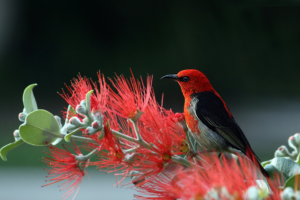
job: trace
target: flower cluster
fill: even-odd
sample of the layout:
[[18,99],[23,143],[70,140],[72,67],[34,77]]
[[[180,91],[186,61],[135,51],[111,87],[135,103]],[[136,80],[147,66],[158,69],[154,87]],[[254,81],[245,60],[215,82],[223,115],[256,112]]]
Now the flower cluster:
[[[129,79],[117,75],[107,83],[103,75],[99,71],[98,76],[98,84],[80,75],[71,82],[71,86],[67,86],[69,93],[63,91],[61,95],[69,105],[68,110],[63,112],[66,121],[63,126],[59,118],[43,110],[38,110],[32,92],[33,84],[26,88],[24,94],[26,102],[24,110],[18,117],[23,122],[28,122],[28,118],[35,125],[33,129],[26,128],[26,123],[22,124],[23,129],[15,131],[14,136],[16,141],[1,148],[0,155],[5,160],[7,151],[24,142],[38,146],[47,144],[50,152],[43,160],[51,169],[47,169],[50,183],[43,186],[61,182],[62,190],[68,190],[63,196],[67,199],[74,191],[76,196],[87,167],[95,166],[100,170],[113,173],[122,178],[115,184],[123,184],[124,177],[132,177],[131,185],[138,191],[137,199],[190,200],[210,199],[215,200],[222,199],[226,200],[237,199],[297,199],[299,195],[297,183],[295,193],[290,189],[298,179],[297,175],[300,170],[299,141],[299,133],[289,138],[289,146],[294,150],[291,154],[284,145],[276,152],[275,158],[262,164],[272,176],[264,179],[257,167],[257,163],[253,163],[244,155],[235,155],[223,152],[221,158],[218,152],[199,152],[199,145],[189,135],[183,114],[164,109],[156,100],[152,86],[152,77],[148,75],[146,83],[133,76]],[[67,142],[72,141],[73,147],[63,145],[64,150],[54,146],[63,139]],[[285,188],[282,193],[278,189],[283,179],[287,180]],[[42,118],[46,120],[44,124],[35,124],[33,118],[37,121]],[[82,155],[79,147],[90,152],[86,155]],[[27,136],[32,133],[26,130],[34,130],[35,137]],[[66,147],[72,149],[76,154],[72,154]],[[74,141],[80,141],[82,145],[78,146]],[[75,134],[81,131],[81,136]]]
[[[59,186],[63,186],[61,190],[69,190],[62,196],[65,196],[65,199],[71,195],[74,191],[78,191],[83,177],[85,173],[84,169],[86,164],[85,162],[81,162],[76,159],[76,155],[72,154],[66,147],[64,144],[65,150],[56,147],[49,144],[48,148],[51,153],[44,152],[53,158],[46,157],[42,159],[49,167],[53,167],[50,170],[46,169],[49,175],[47,176],[52,178],[46,181],[50,181],[52,182],[43,186],[44,187],[58,182],[65,181]],[[73,147],[68,146],[74,150],[77,156],[82,156],[81,152],[78,146],[73,141]]]
[[[98,72],[99,84],[99,89],[94,82],[80,76],[72,81],[71,87],[67,87],[71,94],[65,93],[61,94],[71,107],[75,109],[75,113],[66,114],[66,135],[71,134],[78,128],[83,132],[80,140],[83,141],[82,148],[90,150],[93,155],[96,155],[96,160],[88,163],[89,166],[94,165],[100,170],[104,170],[110,172],[114,172],[122,177],[119,183],[127,176],[131,176],[136,186],[141,186],[149,182],[163,172],[172,161],[172,157],[184,154],[188,151],[188,146],[185,133],[183,127],[180,122],[184,121],[183,114],[175,113],[165,109],[157,103],[152,88],[152,77],[148,76],[145,86],[143,80],[139,81],[133,76],[128,80],[121,76],[116,76],[116,78],[110,80],[112,87],[108,86],[103,76]],[[92,90],[97,91],[88,97],[87,94]],[[70,137],[77,141],[80,136],[72,136]]]
[[[269,182],[270,188],[266,185],[264,181],[257,181],[257,167],[246,158],[240,156],[236,159],[228,154],[220,160],[216,154],[210,154],[208,155],[203,155],[201,163],[198,163],[198,166],[190,168],[185,168],[174,164],[171,169],[166,170],[165,172],[151,181],[137,189],[140,193],[140,195],[136,195],[137,199],[168,199],[172,200],[179,199],[185,200],[196,199],[194,200],[203,199],[225,199],[223,200],[232,199],[280,199],[280,194],[277,189],[275,182]],[[269,197],[269,189],[273,190],[273,195]]]

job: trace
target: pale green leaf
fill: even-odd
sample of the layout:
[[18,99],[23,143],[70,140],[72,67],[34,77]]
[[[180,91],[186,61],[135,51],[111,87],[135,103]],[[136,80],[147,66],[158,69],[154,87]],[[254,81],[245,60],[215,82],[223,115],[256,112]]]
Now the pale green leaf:
[[65,136],[64,138],[66,142],[70,142],[70,137],[81,129],[82,128],[78,128],[76,129],[72,132],[66,135]]
[[20,139],[20,140],[13,142],[15,143],[10,143],[4,146],[0,149],[0,154],[1,158],[5,161],[7,161],[7,160],[6,156],[9,151],[14,148],[18,146],[23,143],[23,140]]
[[23,100],[24,108],[26,109],[26,113],[28,114],[32,112],[33,111],[38,109],[37,106],[37,104],[34,97],[32,89],[38,84],[32,84],[30,85],[24,90],[23,95]]
[[25,142],[32,145],[41,146],[53,143],[54,142],[59,138],[63,138],[60,132],[60,128],[58,123],[54,116],[49,112],[45,110],[35,110],[28,115],[25,121],[25,123],[20,126],[19,131],[20,136],[24,141]]
[[276,158],[273,158],[271,163],[277,170],[283,174],[285,180],[289,179],[290,177],[295,175],[296,174],[300,173],[300,165],[293,161],[292,160],[279,157],[274,157]]
[[74,109],[71,105],[69,105],[67,111],[65,120],[65,124],[67,124],[69,121],[69,119],[72,114],[76,114],[75,110]]
[[265,161],[260,164],[264,167],[266,166],[266,165],[271,163],[272,159],[271,160]]
[[288,179],[285,183],[284,188],[290,187],[297,190],[298,192],[300,189],[300,175],[298,174],[297,174],[293,176]]
[[280,178],[280,171],[279,171],[271,164],[266,164],[264,167],[264,168],[268,173],[271,177],[273,177],[277,178],[279,176]]
[[299,153],[296,159],[296,161],[300,166],[300,155]]
[[88,113],[88,117],[92,116],[91,115],[91,105],[90,98],[93,92],[93,90],[89,91],[86,95],[86,108]]

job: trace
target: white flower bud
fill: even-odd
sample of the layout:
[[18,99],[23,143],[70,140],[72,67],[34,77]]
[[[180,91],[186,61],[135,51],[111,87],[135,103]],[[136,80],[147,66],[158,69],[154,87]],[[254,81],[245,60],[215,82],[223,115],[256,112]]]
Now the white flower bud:
[[19,134],[19,130],[18,129],[13,132],[13,137],[14,135],[15,141],[17,141],[21,139],[21,138]]
[[299,146],[298,142],[294,136],[290,136],[288,140],[288,143],[291,148],[293,148],[297,153],[298,151],[298,146]]
[[129,164],[133,164],[135,154],[133,153],[131,154],[126,154],[125,157],[124,161]]
[[295,199],[295,197],[294,190],[290,187],[286,187],[288,188],[285,188],[283,192],[281,194],[281,198],[284,200],[291,200]]
[[291,155],[289,151],[286,146],[282,145],[284,146],[279,147],[277,151],[276,149],[275,156],[276,157],[290,157]]
[[82,100],[80,103],[80,105],[86,108],[86,100]]
[[103,116],[101,112],[100,111],[96,111],[92,113],[92,117],[93,116],[95,121],[99,122],[99,124],[102,124],[103,122]]
[[244,199],[247,200],[257,200],[261,199],[259,196],[259,191],[257,187],[256,186],[252,186],[248,188],[244,195]]
[[25,121],[27,114],[23,113],[25,112],[20,112],[22,113],[19,113],[18,117],[21,122],[25,122]]
[[92,135],[98,132],[100,130],[95,129],[92,127],[87,127],[84,132],[90,135]]
[[299,200],[300,198],[300,191],[296,191],[295,196],[297,200]]
[[82,124],[78,117],[74,116],[76,117],[72,117],[69,121],[70,124],[76,127],[80,126]]
[[130,171],[128,176],[130,176],[132,180],[132,183],[135,185],[142,183],[144,180],[145,182],[145,178],[141,178],[141,174],[142,176],[141,172],[137,171]]
[[76,112],[80,114],[85,115],[87,114],[86,108],[85,107],[81,105],[77,105],[76,108]]
[[69,123],[68,122],[66,129],[68,132],[71,132],[77,128],[78,127],[73,125]]
[[19,132],[19,130],[15,130],[13,134],[15,138],[16,137],[20,137]]

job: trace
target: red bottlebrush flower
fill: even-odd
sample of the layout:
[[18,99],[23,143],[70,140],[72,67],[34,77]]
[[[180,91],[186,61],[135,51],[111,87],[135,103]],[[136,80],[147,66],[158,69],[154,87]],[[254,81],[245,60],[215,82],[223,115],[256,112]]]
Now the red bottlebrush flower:
[[159,106],[153,95],[150,99],[148,104],[138,123],[140,132],[143,139],[149,143],[153,144],[154,148],[153,150],[157,153],[163,155],[169,155],[169,157],[175,154],[180,154],[185,153],[180,150],[183,143],[185,143],[185,135],[184,131],[182,127],[178,122],[175,117],[175,115],[172,111],[168,111]]
[[[226,200],[231,198],[238,199],[243,199],[245,193],[249,187],[254,186],[259,187],[256,182],[257,178],[257,169],[253,163],[249,162],[245,157],[238,157],[240,165],[234,160],[223,157],[221,162],[216,154],[203,156],[204,162],[202,162],[202,168],[179,168],[172,173],[167,174],[163,173],[145,184],[137,188],[141,195],[136,195],[137,199],[180,199],[184,200],[197,199],[215,199],[217,194],[218,198]],[[277,184],[269,183],[274,193],[267,199],[280,199],[280,195],[275,186]],[[215,197],[208,198],[213,193]],[[204,163],[211,163],[208,165],[203,164]]]
[[[45,157],[41,160],[44,162],[53,169],[45,169],[49,175],[45,177],[55,177],[45,181],[50,181],[52,182],[41,187],[47,186],[61,181],[65,181],[59,186],[63,186],[61,190],[69,190],[62,196],[65,196],[64,200],[69,197],[75,190],[77,190],[75,195],[73,199],[74,199],[78,191],[83,177],[85,173],[84,169],[87,163],[77,161],[75,155],[71,153],[64,145],[65,150],[56,147],[51,145],[48,146],[50,153],[44,152],[54,158]],[[76,155],[82,156],[79,147],[72,141],[74,147],[67,146],[74,150],[78,154]]]
[[[150,149],[141,146],[132,154],[128,157],[131,162],[130,164],[130,168],[126,169],[122,175],[124,176],[128,174],[130,169],[136,173],[130,175],[133,176],[133,183],[137,186],[145,184],[153,179],[158,176],[164,171],[166,166],[168,166],[171,161],[171,157],[175,154],[181,154],[184,152],[180,152],[181,144],[185,139],[185,135],[182,128],[175,119],[173,121],[174,113],[165,110],[158,105],[154,97],[149,98],[149,102],[139,120],[137,123],[140,135],[144,141],[151,145]],[[121,131],[127,135],[134,135],[132,124],[124,124]],[[126,127],[127,129],[123,128]]]
[[99,141],[96,135],[98,135],[98,138],[100,133],[95,134],[95,136],[91,139],[94,139],[99,145],[99,153],[97,153],[98,157],[100,161],[96,161],[90,164],[94,165],[98,165],[96,166],[100,169],[106,168],[116,170],[116,168],[126,166],[126,163],[122,162],[124,158],[124,154],[122,150],[119,142],[117,138],[112,133],[110,125],[107,123],[104,127],[104,136],[105,137],[100,140]]
[[99,72],[98,74],[99,84],[99,90],[97,84],[92,81],[91,81],[85,77],[81,77],[81,75],[78,75],[78,79],[73,78],[73,82],[71,82],[71,87],[66,86],[68,87],[67,88],[71,94],[71,96],[63,91],[63,94],[59,94],[66,100],[66,102],[70,105],[75,109],[77,105],[79,105],[81,101],[86,99],[86,95],[90,90],[94,90],[94,92],[91,96],[91,109],[94,111],[99,111],[104,112],[106,109],[106,105],[108,94],[108,88],[106,84],[104,76]]
[[131,70],[132,76],[129,81],[123,77],[125,76],[116,77],[113,82],[113,80],[110,81],[114,87],[117,91],[116,94],[112,89],[110,93],[110,98],[109,105],[112,111],[116,113],[120,116],[126,118],[133,118],[137,116],[139,111],[143,112],[149,101],[151,94],[152,77],[147,76],[147,86],[145,87],[141,78],[141,82],[135,79]]

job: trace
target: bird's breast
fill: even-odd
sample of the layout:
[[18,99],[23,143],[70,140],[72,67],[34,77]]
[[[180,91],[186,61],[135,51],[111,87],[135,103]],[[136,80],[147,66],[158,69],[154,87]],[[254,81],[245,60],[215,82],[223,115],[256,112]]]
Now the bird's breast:
[[198,122],[199,122],[196,115],[195,110],[196,106],[195,108],[197,102],[194,101],[196,100],[190,99],[189,100],[185,102],[184,111],[185,119],[188,127],[190,131],[191,132],[195,134],[200,134],[200,131],[198,127]]
[[191,98],[190,101],[186,102],[185,105],[184,111],[187,125],[190,132],[196,141],[198,141],[202,148],[208,150],[213,150],[220,151],[227,150],[228,146],[226,140],[217,133],[204,124],[198,117],[196,113],[196,107],[199,100],[196,98]]

